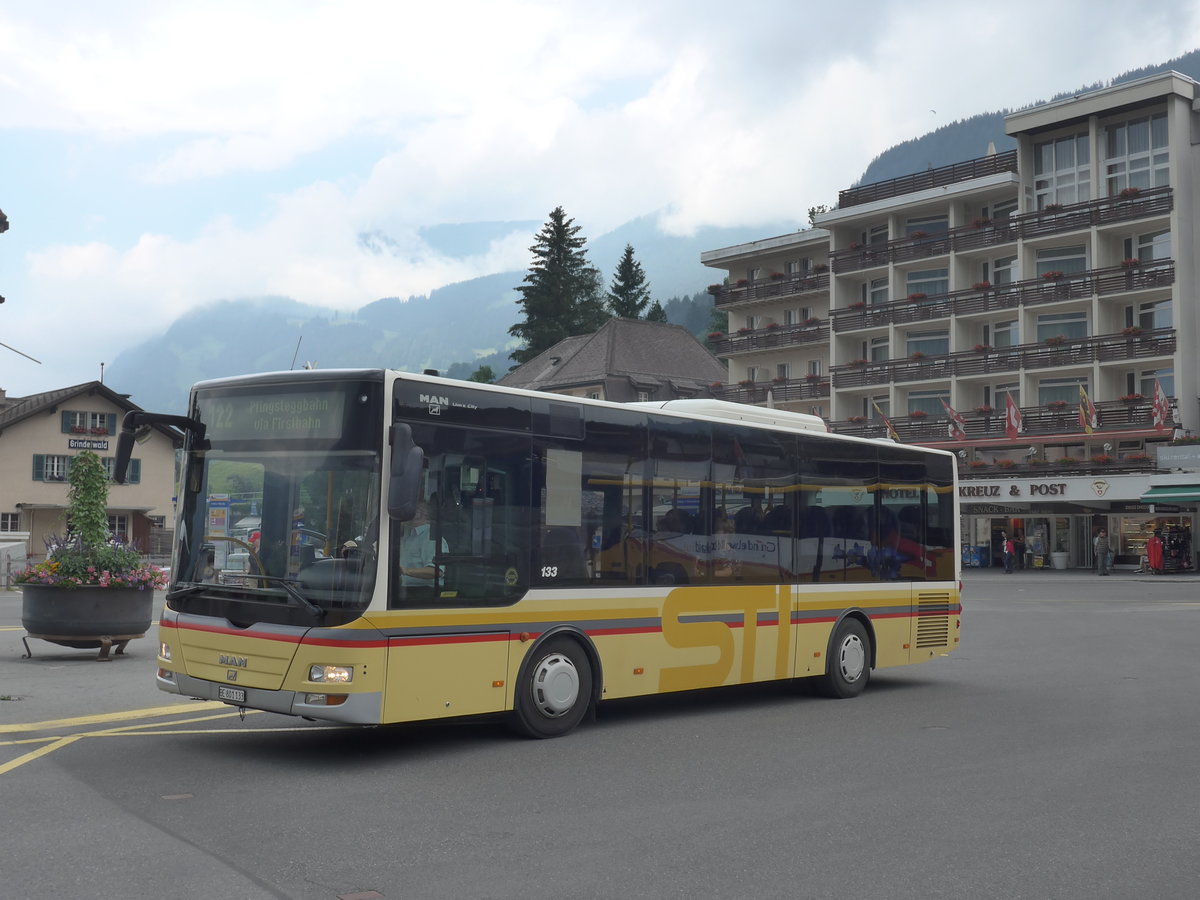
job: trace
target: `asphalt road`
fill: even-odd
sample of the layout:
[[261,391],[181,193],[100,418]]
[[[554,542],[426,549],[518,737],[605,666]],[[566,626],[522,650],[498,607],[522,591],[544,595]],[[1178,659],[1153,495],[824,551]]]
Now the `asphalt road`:
[[606,704],[595,721],[563,740],[516,739],[497,723],[350,729],[325,726],[172,698],[153,689],[153,638],[132,642],[122,658],[96,663],[90,654],[30,640],[35,657],[23,660],[17,594],[0,597],[0,848],[0,897],[244,898],[659,897],[1075,898],[1190,897],[1200,894],[1200,734],[1194,694],[1200,682],[1200,582],[1194,578],[1095,577],[1082,573],[968,573],[962,650],[927,664],[878,672],[863,697],[834,702],[771,686]]

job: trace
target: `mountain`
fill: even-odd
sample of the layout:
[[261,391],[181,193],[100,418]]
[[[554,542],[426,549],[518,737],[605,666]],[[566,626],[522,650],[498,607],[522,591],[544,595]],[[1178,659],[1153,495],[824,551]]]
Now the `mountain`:
[[[513,344],[507,330],[519,317],[517,289],[526,272],[513,270],[440,287],[426,296],[379,298],[351,312],[336,312],[276,296],[217,301],[181,316],[161,335],[120,352],[106,370],[106,382],[145,409],[182,414],[190,385],[203,379],[300,367],[313,360],[320,368],[381,366],[411,371],[434,368],[465,378],[478,364],[490,364],[499,375],[508,369],[507,352]],[[795,229],[797,224],[703,229],[688,237],[659,234],[655,215],[647,215],[587,242],[588,258],[602,273],[606,287],[627,242],[632,244],[649,280],[653,296],[666,306],[673,296],[691,297],[713,281],[713,272],[699,263],[701,251]],[[528,228],[530,245],[542,223],[473,223],[432,227],[425,232],[442,252],[471,255],[521,224]],[[364,235],[359,243],[371,252],[392,252],[386,234]],[[689,328],[707,313],[669,304]]]

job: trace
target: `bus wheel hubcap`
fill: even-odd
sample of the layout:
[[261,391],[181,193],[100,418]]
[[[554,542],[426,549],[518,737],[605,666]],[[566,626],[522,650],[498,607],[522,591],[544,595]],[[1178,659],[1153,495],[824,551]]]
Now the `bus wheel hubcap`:
[[543,659],[534,669],[532,683],[533,700],[538,710],[544,715],[552,718],[564,715],[574,707],[579,697],[580,683],[578,671],[572,661],[566,656],[560,653],[555,653]]
[[839,662],[841,673],[846,682],[851,683],[856,682],[861,676],[864,670],[866,662],[866,654],[864,645],[857,635],[850,635],[845,638],[840,647]]

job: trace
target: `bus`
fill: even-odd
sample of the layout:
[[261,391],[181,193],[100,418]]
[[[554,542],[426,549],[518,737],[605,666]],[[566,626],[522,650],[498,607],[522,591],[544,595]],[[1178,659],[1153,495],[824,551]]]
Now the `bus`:
[[[123,421],[114,476],[119,480],[138,432],[153,423],[177,426],[185,433],[174,556],[160,627],[157,686],[164,691],[254,709],[344,723],[378,724],[502,714],[523,734],[544,739],[570,732],[604,700],[766,681],[807,679],[836,699],[859,695],[875,669],[924,661],[954,651],[960,640],[961,583],[955,459],[942,451],[830,433],[819,417],[704,399],[622,404],[386,370],[304,370],[210,380],[194,385],[185,417],[132,410]],[[230,527],[231,496],[254,527]]]

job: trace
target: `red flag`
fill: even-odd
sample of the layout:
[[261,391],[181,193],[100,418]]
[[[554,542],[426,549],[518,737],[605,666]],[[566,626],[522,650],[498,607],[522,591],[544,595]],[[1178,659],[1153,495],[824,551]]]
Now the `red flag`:
[[1091,435],[1098,426],[1098,418],[1097,411],[1094,405],[1091,401],[1082,383],[1079,386],[1080,399],[1079,412],[1079,422],[1081,427],[1087,434]]
[[943,398],[941,401],[949,420],[948,425],[948,435],[951,440],[965,440],[967,436],[966,433],[966,424],[964,419],[961,414],[957,413]]
[[882,420],[885,425],[888,437],[897,442],[900,441],[898,434],[889,418],[883,414],[877,403],[873,399],[872,405],[877,416]]
[[1016,440],[1022,429],[1022,416],[1019,408],[1015,403],[1009,391],[1006,395],[1006,435],[1009,440]]
[[1157,431],[1164,432],[1172,428],[1169,400],[1159,380],[1155,378],[1155,389],[1152,407],[1153,424]]

